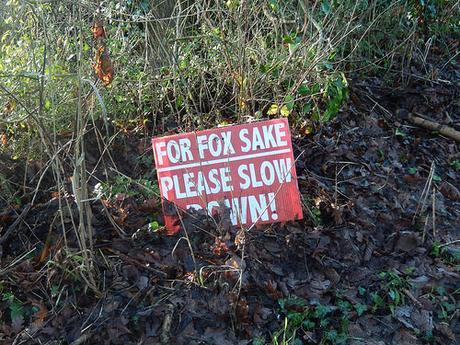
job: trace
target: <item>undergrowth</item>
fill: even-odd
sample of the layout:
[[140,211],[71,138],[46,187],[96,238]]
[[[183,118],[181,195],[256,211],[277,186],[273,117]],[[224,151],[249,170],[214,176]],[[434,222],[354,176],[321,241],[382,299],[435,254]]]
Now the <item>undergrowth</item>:
[[[120,130],[127,128],[126,123],[134,121],[154,132],[211,127],[223,123],[277,116],[289,117],[293,126],[310,132],[314,123],[327,122],[335,117],[346,100],[350,72],[370,73],[395,70],[404,61],[408,64],[421,60],[428,46],[444,45],[446,54],[455,54],[448,45],[448,37],[459,32],[458,22],[452,14],[459,5],[445,0],[369,1],[318,1],[308,2],[267,0],[214,2],[198,1],[167,1],[157,4],[147,1],[105,2],[100,8],[94,3],[62,1],[57,5],[10,0],[3,4],[0,13],[1,52],[0,73],[1,90],[0,97],[4,115],[1,121],[2,146],[0,150],[15,158],[40,159],[45,148],[39,139],[38,121],[54,140],[76,130],[75,112],[79,98],[77,92],[78,83],[83,83],[82,109],[90,124],[96,117],[106,117]],[[92,69],[94,49],[90,28],[96,18],[104,22],[108,40],[108,48],[115,65],[116,76],[111,86],[106,89],[94,82]]]

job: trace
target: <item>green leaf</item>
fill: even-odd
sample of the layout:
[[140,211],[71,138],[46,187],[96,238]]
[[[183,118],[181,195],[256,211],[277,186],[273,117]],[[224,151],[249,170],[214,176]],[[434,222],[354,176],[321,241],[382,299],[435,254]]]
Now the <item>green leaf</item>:
[[282,310],[286,309],[285,308],[285,307],[287,300],[283,298],[284,299],[279,299],[278,302],[279,305]]
[[318,304],[315,309],[314,316],[315,317],[320,319],[322,318],[331,312],[333,308],[330,306]]
[[284,35],[283,38],[283,43],[290,44],[290,43],[294,43],[295,35],[289,34],[291,35]]
[[345,313],[350,311],[352,306],[348,301],[339,300],[341,301],[337,302],[337,305],[341,311]]
[[325,319],[321,319],[320,323],[320,327],[324,328],[328,326],[330,321],[329,318],[323,318]]
[[417,167],[412,167],[408,168],[408,170],[409,174],[414,175],[416,174],[418,170]]
[[321,10],[325,15],[326,13],[326,15],[330,13],[331,9],[331,7],[328,1],[323,1],[321,5]]
[[447,302],[442,302],[442,306],[444,307],[447,312],[452,312],[456,310],[456,304]]
[[154,222],[149,223],[148,227],[150,228],[148,229],[154,232],[158,231],[158,230],[160,227],[158,222],[156,221],[152,221]]
[[326,336],[325,336],[327,340],[332,341],[330,342],[334,343],[338,336],[338,334],[336,330],[331,330],[327,332],[326,331]]
[[48,111],[51,109],[52,104],[50,100],[48,99],[46,99],[44,105],[44,109]]
[[324,68],[326,68],[328,70],[333,70],[333,64],[328,62],[324,62],[323,64]]
[[255,337],[254,339],[253,337],[252,344],[253,345],[264,345],[265,343],[264,339],[261,337]]
[[57,285],[52,285],[50,290],[51,294],[52,297],[56,297],[59,293],[59,286]]
[[442,181],[441,177],[435,174],[434,176],[433,174],[433,180],[436,182],[441,182]]
[[375,312],[376,310],[384,305],[384,301],[381,296],[377,293],[372,293],[371,296],[372,300],[374,304],[373,308],[371,309]]
[[307,85],[303,84],[299,87],[298,92],[299,94],[303,96],[309,95],[311,91],[310,90]]
[[433,245],[433,247],[431,253],[433,256],[438,257],[439,257],[441,253],[441,249],[442,249],[439,241],[435,241]]
[[302,109],[302,113],[305,115],[309,113],[310,113],[310,112],[312,108],[312,106],[310,102],[309,102],[305,104]]
[[273,116],[277,115],[278,111],[278,105],[274,103],[275,104],[270,105],[269,110],[267,112],[268,115],[272,115]]
[[360,303],[358,303],[354,305],[354,307],[359,317],[360,316],[364,313],[364,312],[368,310],[368,309],[367,305]]
[[289,312],[287,316],[288,318],[291,322],[294,327],[300,327],[304,319],[304,315],[302,313],[296,312]]
[[277,12],[279,9],[279,5],[277,0],[270,0],[269,5],[270,3],[270,7],[273,12]]
[[280,112],[283,117],[288,117],[290,115],[291,111],[291,109],[290,111],[287,105],[283,105],[281,108]]
[[321,90],[321,85],[317,83],[313,85],[311,89],[311,94],[313,95],[319,93]]
[[284,97],[284,102],[287,107],[289,111],[292,111],[294,107],[294,97],[292,95],[288,95]]
[[456,160],[452,162],[451,165],[456,171],[460,171],[460,160]]
[[238,8],[239,4],[239,1],[237,0],[229,0],[226,2],[226,6],[231,10]]
[[4,294],[3,292],[2,299],[3,301],[7,301],[8,303],[12,303],[14,299],[14,295],[10,292],[5,292]]
[[10,304],[10,315],[12,320],[17,319],[15,318],[23,317],[24,313],[24,309],[22,303],[16,299]]
[[442,286],[437,286],[435,289],[437,293],[441,296],[446,296],[447,294],[447,293],[446,289]]
[[402,131],[398,128],[396,128],[395,135],[397,136],[406,137],[406,133]]
[[305,320],[302,324],[304,328],[307,328],[305,329],[310,330],[314,328],[315,327],[315,323],[313,321],[309,320]]
[[389,297],[393,300],[395,305],[399,305],[401,300],[400,294],[399,291],[395,290],[396,289],[391,289],[388,294],[389,294]]

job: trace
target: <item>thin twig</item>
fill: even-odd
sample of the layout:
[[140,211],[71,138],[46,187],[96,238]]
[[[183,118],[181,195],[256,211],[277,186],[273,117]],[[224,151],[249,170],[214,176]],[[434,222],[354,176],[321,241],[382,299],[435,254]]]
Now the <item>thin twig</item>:
[[27,215],[31,208],[32,204],[28,203],[21,213],[16,219],[8,228],[5,233],[5,234],[0,237],[0,245],[6,241],[16,228],[19,224]]

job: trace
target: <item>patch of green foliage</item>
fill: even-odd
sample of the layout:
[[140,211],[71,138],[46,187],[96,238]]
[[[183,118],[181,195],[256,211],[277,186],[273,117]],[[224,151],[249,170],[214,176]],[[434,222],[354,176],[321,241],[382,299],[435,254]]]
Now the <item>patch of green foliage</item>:
[[445,262],[452,265],[458,265],[460,262],[460,250],[456,248],[447,246],[443,246],[439,241],[435,241],[432,247],[431,254],[433,257],[442,259]]
[[456,171],[460,171],[460,160],[456,160],[452,162],[451,165]]
[[157,198],[160,196],[158,184],[154,181],[143,179],[133,179],[126,176],[116,176],[113,180],[106,182],[100,184],[95,187],[95,192],[98,196],[103,197],[107,199],[111,199],[117,195],[123,194],[130,197],[150,199]]
[[303,336],[308,332],[318,331],[321,339],[320,344],[346,344],[348,337],[348,326],[355,309],[360,316],[368,309],[362,304],[354,305],[337,294],[334,305],[322,305],[324,304],[309,305],[305,299],[293,296],[279,300],[280,314],[284,316],[284,320],[283,327],[272,335],[272,344],[276,345],[303,344]]
[[379,310],[385,310],[387,307],[393,314],[396,306],[400,306],[405,304],[405,294],[404,290],[410,288],[410,285],[405,276],[399,274],[391,271],[381,272],[378,275],[380,282],[378,291],[371,293],[372,303],[372,312],[375,312]]
[[[19,325],[23,323],[26,318],[29,319],[32,315],[38,311],[37,307],[23,302],[18,298],[13,293],[9,291],[1,292],[1,300],[7,304],[9,313],[10,321],[14,324]],[[4,289],[0,286],[0,291]]]
[[23,304],[20,300],[15,297],[13,293],[9,292],[4,292],[2,295],[2,300],[7,302],[10,313],[10,317],[12,321],[19,318],[23,318],[25,313]]
[[447,290],[442,286],[434,286],[429,293],[425,294],[425,298],[427,298],[435,307],[435,316],[440,320],[444,322],[449,322],[453,318],[460,308],[459,296],[460,294],[460,289],[453,291],[449,294]]

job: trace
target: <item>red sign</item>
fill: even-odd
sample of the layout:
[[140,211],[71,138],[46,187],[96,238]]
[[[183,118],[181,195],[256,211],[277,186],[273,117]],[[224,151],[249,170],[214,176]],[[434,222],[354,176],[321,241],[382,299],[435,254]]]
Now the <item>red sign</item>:
[[248,227],[254,224],[281,222],[302,218],[302,214],[289,127],[287,119],[276,119],[218,128],[196,132],[180,134],[152,139],[153,148],[160,191],[162,196],[166,227],[174,234],[180,229],[180,221],[177,215],[171,216],[171,210],[165,210],[165,205],[186,211],[192,208],[199,210],[204,209],[211,216],[223,206],[229,209],[231,224]]

